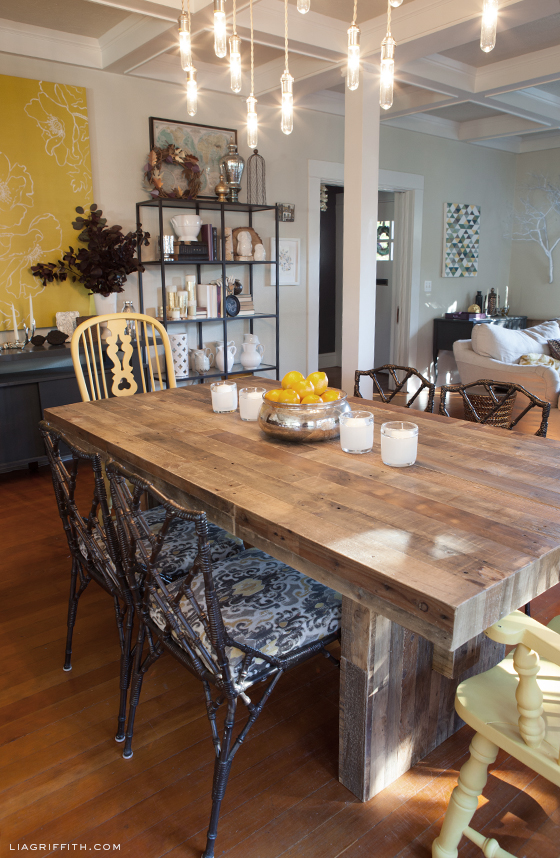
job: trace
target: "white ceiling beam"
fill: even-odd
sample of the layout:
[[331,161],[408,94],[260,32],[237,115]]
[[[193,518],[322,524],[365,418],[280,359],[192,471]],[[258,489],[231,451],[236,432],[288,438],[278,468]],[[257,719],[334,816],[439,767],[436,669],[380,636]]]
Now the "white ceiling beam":
[[543,129],[544,123],[533,122],[509,115],[499,116],[460,122],[459,126],[458,139],[464,142],[471,142],[518,135],[530,131]]
[[102,53],[97,39],[63,32],[46,28],[0,19],[0,51],[6,53],[99,69],[102,68]]
[[492,64],[477,70],[475,88],[475,92],[484,92],[488,94],[498,94],[529,86],[538,86],[538,84],[553,80],[560,79],[560,46],[555,46]]
[[101,49],[103,66],[107,70],[118,71],[121,63],[125,61],[124,65],[129,65],[128,59],[135,51],[145,48],[146,44],[151,42],[171,29],[168,21],[147,17],[140,17],[136,15],[130,15],[125,19],[102,36],[99,40],[99,45]]

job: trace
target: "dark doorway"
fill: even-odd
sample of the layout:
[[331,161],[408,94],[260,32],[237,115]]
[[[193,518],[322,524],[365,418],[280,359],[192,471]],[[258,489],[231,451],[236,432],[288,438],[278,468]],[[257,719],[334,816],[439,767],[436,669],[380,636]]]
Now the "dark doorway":
[[321,211],[320,220],[320,270],[319,293],[319,368],[324,369],[340,366],[341,352],[342,294],[343,197],[344,188],[336,185],[322,185],[322,198],[327,209]]

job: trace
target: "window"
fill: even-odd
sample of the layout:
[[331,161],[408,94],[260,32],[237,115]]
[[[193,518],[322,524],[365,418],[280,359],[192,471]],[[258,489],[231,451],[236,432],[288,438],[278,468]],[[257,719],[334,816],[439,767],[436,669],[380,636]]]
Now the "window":
[[377,261],[393,261],[394,229],[394,221],[378,221],[377,228]]

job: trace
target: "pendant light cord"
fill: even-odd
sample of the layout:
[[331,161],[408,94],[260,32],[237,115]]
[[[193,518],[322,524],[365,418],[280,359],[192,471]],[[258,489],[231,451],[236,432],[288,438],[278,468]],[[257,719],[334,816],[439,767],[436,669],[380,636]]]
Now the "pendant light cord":
[[354,26],[356,25],[357,13],[357,0],[354,0],[354,10],[353,15],[352,26]]
[[251,97],[254,97],[254,53],[253,30],[253,0],[250,0],[250,27],[251,49],[251,60],[250,58],[251,66]]
[[387,35],[391,35],[391,4],[392,3],[388,2],[387,21]]
[[[284,18],[285,30],[285,72],[289,74],[288,59],[288,0],[285,0],[285,14]],[[357,2],[357,0],[354,1]]]
[[237,35],[236,28],[236,0],[233,0],[233,6],[232,23],[233,35]]
[[[188,23],[188,27],[189,35],[191,35],[191,13],[190,0],[187,0],[187,7]],[[183,4],[184,7],[184,0],[182,0]]]

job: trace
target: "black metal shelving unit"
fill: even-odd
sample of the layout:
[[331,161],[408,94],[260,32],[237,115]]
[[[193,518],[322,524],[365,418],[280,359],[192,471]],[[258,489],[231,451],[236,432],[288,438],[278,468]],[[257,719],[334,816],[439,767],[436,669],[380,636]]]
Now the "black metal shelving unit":
[[[278,207],[274,205],[269,206],[201,200],[151,199],[136,203],[136,217],[138,227],[142,223],[141,212],[143,208],[157,209],[159,226],[159,260],[142,261],[141,254],[142,248],[138,247],[138,259],[145,266],[159,266],[161,274],[163,313],[163,322],[166,329],[171,325],[195,324],[197,328],[197,340],[198,348],[203,348],[203,325],[212,322],[222,322],[224,343],[228,343],[228,326],[239,321],[249,321],[250,333],[254,333],[254,323],[260,319],[275,319],[275,364],[261,364],[257,370],[247,370],[240,364],[234,364],[231,371],[215,371],[192,377],[198,381],[242,374],[251,375],[255,372],[270,371],[279,371],[279,228]],[[227,267],[247,266],[249,273],[249,288],[253,301],[253,266],[275,265],[275,313],[257,313],[243,316],[173,320],[167,320],[166,269],[179,266],[197,269],[197,282],[202,282],[201,275],[203,267],[222,267],[222,307],[225,306]],[[175,261],[168,262],[164,261],[163,244],[164,227],[163,218],[163,209],[191,209],[198,215],[204,211],[220,212],[220,234],[221,260],[191,262]],[[275,260],[243,262],[225,259],[225,213],[246,213],[248,217],[248,227],[253,227],[253,214],[267,211],[274,212],[276,256]],[[144,313],[144,298],[142,272],[138,273],[140,312]]]

